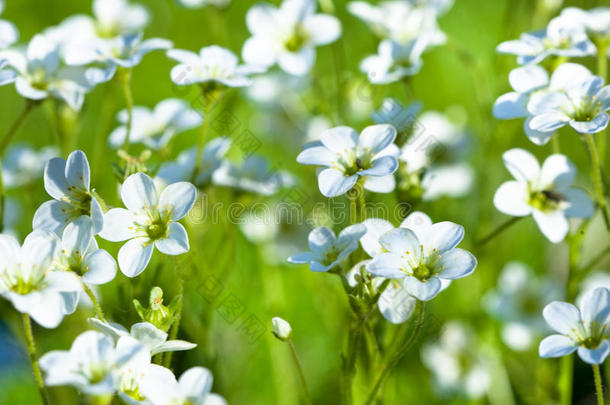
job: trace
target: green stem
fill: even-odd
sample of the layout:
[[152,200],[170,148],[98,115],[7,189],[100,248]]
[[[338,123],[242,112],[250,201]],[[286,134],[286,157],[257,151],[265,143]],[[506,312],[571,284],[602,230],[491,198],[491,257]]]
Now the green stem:
[[297,354],[296,349],[292,341],[292,339],[288,339],[287,343],[288,343],[294,362],[296,368],[299,376],[300,381],[305,397],[307,404],[312,405],[314,404],[310,396],[307,385],[305,376]]
[[36,353],[36,349],[30,318],[28,314],[24,313],[23,312],[22,317],[23,325],[27,344],[27,348],[35,379],[39,391],[44,405],[49,405],[50,403],[49,396],[43,381],[42,374],[38,363],[38,359]]
[[134,104],[132,91],[131,88],[131,69],[125,69],[118,72],[118,76],[125,100],[128,117],[126,125],[126,129],[125,138],[121,149],[127,150],[129,146],[133,120],[133,104]]
[[4,186],[2,179],[3,174],[2,171],[2,160],[5,151],[15,134],[21,126],[30,112],[37,103],[30,100],[26,100],[26,103],[23,109],[0,141],[0,232],[4,231],[5,202],[6,198]]
[[[178,295],[183,297],[179,302],[174,316],[174,320],[169,335],[168,340],[175,340],[178,335],[179,330],[184,299],[184,277],[181,266],[177,265],[177,260],[174,259],[174,262],[178,280]],[[169,351],[164,356],[164,366],[169,369],[171,365],[172,355],[173,352]]]
[[595,385],[597,397],[597,401],[598,405],[603,405],[604,403],[603,389],[601,380],[601,376],[600,372],[599,365],[595,364],[592,365]]
[[610,218],[607,211],[607,207],[604,192],[600,162],[596,147],[594,138],[592,134],[586,134],[584,135],[590,154],[593,167],[593,173],[598,205],[602,213],[607,230],[610,231]]
[[572,354],[567,356],[562,357],[560,361],[560,370],[558,382],[559,387],[560,400],[559,405],[568,405],[572,404],[572,395],[573,375],[573,371],[574,355]]
[[554,154],[558,154],[561,153],[559,136],[560,135],[556,134],[552,136],[551,140],[552,146],[552,150]]
[[415,342],[418,336],[424,322],[425,305],[423,301],[418,301],[419,311],[416,323],[412,333],[409,338],[405,343],[390,359],[377,380],[365,404],[365,405],[369,405],[373,403],[382,384],[393,368],[397,365],[401,358],[405,355]]
[[91,300],[93,303],[95,310],[96,314],[98,317],[102,322],[106,322],[101,306],[94,293],[93,292],[85,282],[81,279],[82,285],[85,292]]
[[357,210],[358,200],[357,192],[354,188],[348,192],[348,196],[350,201],[350,224],[354,224],[357,223],[358,214]]
[[509,228],[514,224],[518,222],[522,217],[513,217],[499,226],[493,231],[483,238],[477,243],[480,248]]
[[198,145],[194,171],[190,182],[195,183],[201,169],[203,152],[205,145],[211,121],[210,113],[223,96],[222,92],[217,94],[213,93],[208,95],[205,90],[202,89],[203,111],[203,121],[198,141]]

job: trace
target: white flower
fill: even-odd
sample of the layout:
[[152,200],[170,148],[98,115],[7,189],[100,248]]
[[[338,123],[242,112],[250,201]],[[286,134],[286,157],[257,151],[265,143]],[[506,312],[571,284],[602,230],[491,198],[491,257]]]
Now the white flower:
[[58,151],[56,147],[52,146],[43,147],[37,151],[27,145],[15,145],[7,150],[6,155],[2,162],[2,179],[5,189],[11,189],[27,185],[41,178],[47,161],[58,155]]
[[61,67],[60,50],[57,44],[40,34],[33,37],[25,51],[19,50],[4,51],[3,56],[7,61],[8,66],[16,72],[15,85],[17,92],[27,99],[36,100],[42,100],[50,97],[64,100],[73,110],[80,110],[84,100],[84,94],[91,89],[91,83],[86,79],[85,70],[79,67]]
[[397,131],[399,137],[412,129],[414,125],[418,120],[417,116],[422,108],[422,102],[414,102],[404,107],[401,102],[393,98],[387,98],[383,100],[380,108],[371,115],[371,117],[376,124],[391,124]]
[[279,8],[266,4],[255,5],[249,9],[246,18],[246,22],[248,29],[252,35],[244,44],[242,51],[243,59],[250,64],[267,68],[275,64],[289,74],[301,76],[309,72],[315,61],[315,47],[328,44],[337,40],[341,33],[341,26],[339,20],[332,16],[324,14],[315,14],[316,0],[284,0]]
[[537,64],[541,62],[546,58],[550,56],[571,57],[582,57],[594,54],[596,49],[592,42],[589,40],[583,27],[577,20],[562,15],[551,20],[545,30],[529,33],[525,33],[517,40],[506,41],[498,45],[497,50],[500,53],[518,55],[518,64]]
[[108,283],[114,279],[117,271],[116,261],[106,250],[99,249],[93,233],[92,224],[90,220],[85,216],[81,216],[74,221],[67,225],[63,232],[62,238],[59,244],[60,248],[53,260],[52,268],[56,270],[73,272],[82,278],[82,281],[88,284],[97,285]]
[[404,44],[416,38],[425,39],[427,43],[426,46],[443,44],[447,36],[438,28],[437,17],[447,12],[452,6],[453,0],[427,1],[384,1],[375,6],[363,1],[355,1],[349,2],[347,7],[349,12],[359,18],[378,35],[383,38],[388,38]]
[[588,274],[586,278],[580,282],[579,289],[579,293],[575,301],[580,307],[584,298],[589,292],[597,288],[602,287],[610,289],[610,273],[606,271],[593,271]]
[[227,161],[223,161],[221,165],[212,174],[212,180],[214,184],[267,196],[277,193],[283,187],[289,186],[295,182],[290,174],[282,171],[275,171],[269,166],[269,162],[264,158],[259,156],[251,155],[244,160],[241,166],[237,166]]
[[395,183],[392,175],[398,166],[397,158],[398,149],[393,143],[396,137],[396,131],[391,125],[373,125],[365,128],[360,135],[353,129],[345,126],[332,128],[320,134],[320,142],[314,142],[307,145],[297,158],[297,162],[302,164],[323,166],[328,167],[319,173],[318,180],[320,191],[325,197],[334,197],[344,194],[352,188],[360,178],[365,178],[364,187],[370,191],[386,193],[394,189]]
[[422,181],[422,187],[424,191],[422,198],[425,202],[435,200],[443,196],[447,196],[453,198],[458,198],[466,196],[470,191],[474,182],[475,176],[473,168],[467,164],[463,163],[458,163],[454,164],[434,166],[426,170]]
[[520,262],[509,262],[504,267],[498,279],[497,287],[484,295],[482,302],[486,311],[502,322],[501,336],[506,345],[517,351],[527,350],[533,344],[537,337],[541,336],[547,329],[539,315],[546,303],[561,296],[561,290],[558,284],[547,277],[539,277],[527,266]]
[[545,132],[532,129],[529,124],[533,117],[528,110],[528,104],[535,105],[539,99],[550,92],[565,91],[573,82],[577,78],[584,81],[593,76],[587,68],[579,64],[571,63],[563,63],[553,73],[550,79],[546,69],[536,65],[526,65],[512,70],[509,75],[509,81],[514,91],[502,95],[494,102],[493,113],[496,118],[503,119],[526,118],[523,127],[526,134],[531,141],[538,145],[546,144],[551,138],[554,131]]
[[35,213],[33,221],[33,227],[49,230],[59,234],[71,222],[83,215],[92,218],[94,234],[100,233],[103,223],[103,211],[98,201],[90,194],[90,167],[86,156],[82,151],[78,150],[71,153],[66,160],[59,158],[53,158],[47,162],[44,173],[44,185],[47,192],[53,199],[42,204]]
[[557,243],[563,240],[569,231],[569,223],[567,218],[589,218],[593,213],[594,208],[592,201],[584,191],[571,187],[576,174],[576,169],[566,156],[555,154],[548,157],[541,168],[535,157],[530,152],[516,148],[503,153],[503,158],[505,166],[515,179],[504,183],[497,190],[494,197],[494,204],[498,210],[506,214],[519,217],[532,215],[542,233],[553,243]]
[[398,81],[406,76],[411,76],[417,74],[420,70],[423,64],[421,56],[425,49],[421,42],[414,40],[407,43],[403,44],[390,40],[383,40],[378,47],[378,53],[374,55],[366,57],[360,64],[360,70],[367,74],[368,80],[374,84],[386,84]]
[[491,387],[491,371],[486,359],[475,350],[478,346],[472,330],[459,321],[450,321],[445,324],[438,342],[425,344],[421,351],[422,362],[434,375],[437,386],[443,394],[464,394],[471,399],[481,398]]
[[117,208],[109,210],[104,216],[104,226],[99,235],[103,238],[114,242],[127,241],[121,248],[118,255],[119,268],[127,277],[134,277],[140,274],[145,269],[149,262],[155,246],[163,253],[169,255],[177,255],[185,253],[189,250],[188,236],[184,227],[177,221],[185,217],[194,204],[197,192],[192,184],[185,182],[174,183],[167,187],[159,194],[151,178],[142,173],[136,173],[126,179],[121,188],[121,198],[127,209]]
[[81,40],[73,40],[65,46],[64,51],[65,60],[68,65],[75,66],[95,65],[87,69],[87,79],[93,84],[98,84],[110,80],[115,74],[118,67],[130,69],[137,66],[145,55],[155,50],[165,50],[172,47],[172,42],[161,38],[154,38],[142,40],[142,33],[134,33],[112,38],[85,38]]
[[567,19],[572,19],[577,21],[584,26],[588,34],[594,39],[602,39],[610,37],[610,7],[597,7],[587,10],[583,10],[576,7],[568,7],[562,10],[561,16]]
[[470,252],[455,247],[462,241],[464,234],[464,227],[450,222],[442,222],[434,224],[423,220],[420,225],[407,228],[397,228],[384,233],[378,240],[384,250],[373,258],[367,269],[373,275],[394,279],[403,279],[408,293],[420,300],[425,301],[432,299],[441,291],[442,284],[440,280],[451,280],[468,276],[474,271],[477,261]]
[[[133,108],[132,124],[130,136],[130,143],[141,143],[150,148],[156,150],[164,148],[173,138],[176,135],[187,130],[197,127],[202,124],[202,118],[199,112],[189,107],[188,103],[183,100],[171,98],[162,101],[157,104],[153,110],[143,107],[137,106]],[[117,148],[123,145],[126,134],[126,127],[128,119],[128,114],[127,110],[122,110],[117,117],[119,121],[122,125],[115,129],[109,136],[109,142],[112,147]]]
[[[224,157],[231,145],[229,138],[223,137],[219,137],[210,141],[203,149],[199,171],[195,179],[195,184],[200,187],[208,185],[211,181],[213,173],[221,166]],[[190,181],[193,177],[196,166],[197,148],[194,147],[181,152],[178,156],[175,161],[164,163],[158,171],[157,176],[169,184],[181,181]]]
[[366,227],[362,224],[355,224],[342,229],[337,238],[332,230],[326,227],[320,227],[316,228],[309,233],[308,239],[308,243],[310,251],[296,254],[289,257],[288,260],[291,263],[309,263],[311,271],[318,272],[325,272],[333,269],[337,266],[354,251],[358,248],[358,241],[366,232]]
[[94,25],[98,36],[104,38],[109,38],[141,31],[148,23],[150,19],[149,12],[144,6],[137,4],[132,4],[127,0],[93,0],[93,13],[95,17]]
[[283,319],[275,316],[272,320],[273,333],[279,340],[285,341],[291,338],[292,334],[292,330],[291,326],[288,322]]
[[[19,32],[13,23],[2,19],[0,19],[0,49],[6,48],[15,43],[19,38]],[[4,9],[4,1],[0,1],[0,15]]]
[[174,351],[181,351],[194,349],[197,345],[192,343],[181,340],[167,340],[168,334],[157,328],[152,324],[148,322],[141,322],[132,325],[129,332],[120,324],[104,322],[96,318],[89,318],[89,323],[116,341],[123,337],[128,336],[136,340],[148,349],[149,354],[153,356],[159,353]]
[[57,238],[49,232],[41,230],[35,230],[26,237],[22,247],[13,237],[6,235],[0,235],[0,295],[11,301],[16,309],[20,312],[29,314],[37,323],[46,328],[54,328],[58,326],[66,314],[73,312],[75,308],[65,302],[63,293],[71,294],[80,291],[81,285],[77,276],[71,273],[60,271],[53,271],[51,264],[58,248]]
[[544,358],[565,356],[576,351],[581,359],[590,364],[602,364],[610,352],[609,332],[610,326],[610,291],[606,288],[598,288],[586,294],[579,308],[569,303],[556,301],[550,303],[544,308],[543,315],[546,321],[558,334],[551,335],[542,340],[539,347],[539,355]]
[[[149,405],[150,403],[141,391],[141,383],[149,371],[152,367],[151,358],[151,353],[147,350],[139,350],[134,356],[120,366],[118,373],[119,375],[117,379],[115,388],[122,401],[129,405]],[[128,341],[129,338],[122,338]]]
[[573,75],[570,79],[570,85],[566,87],[565,91],[556,91],[547,93],[540,97],[534,98],[528,103],[528,111],[534,116],[529,124],[531,129],[544,132],[552,132],[568,124],[579,133],[596,133],[605,129],[608,125],[609,117],[606,111],[610,109],[610,85],[603,86],[604,82],[602,78],[597,76],[591,76],[584,74],[580,76]]
[[198,83],[231,87],[242,87],[251,85],[250,74],[260,72],[259,68],[248,65],[238,65],[239,61],[236,55],[230,50],[214,45],[202,48],[198,54],[190,51],[178,49],[172,49],[167,52],[168,57],[179,62],[179,64],[172,68],[170,75],[173,82],[179,85],[188,85]]
[[194,367],[189,369],[183,373],[178,381],[170,370],[153,364],[141,383],[141,389],[152,405],[227,405],[226,401],[219,395],[210,392],[212,387],[213,379],[211,372],[207,369],[202,367]]
[[90,395],[99,395],[110,394],[114,392],[120,380],[120,368],[145,348],[131,337],[122,337],[115,346],[111,338],[99,332],[93,331],[86,331],[78,336],[74,341],[69,351],[52,351],[47,353],[40,358],[40,366],[45,373],[45,384],[49,386],[72,386],[82,393]]
[[218,7],[225,7],[230,4],[231,0],[175,0],[178,4],[186,8],[195,9],[203,7],[207,5],[212,5]]

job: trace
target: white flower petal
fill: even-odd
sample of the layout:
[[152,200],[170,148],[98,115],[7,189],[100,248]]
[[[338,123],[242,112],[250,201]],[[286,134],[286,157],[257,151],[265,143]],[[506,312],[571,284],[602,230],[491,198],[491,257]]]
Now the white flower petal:
[[118,261],[121,272],[128,277],[135,277],[144,271],[149,262],[153,252],[154,244],[147,239],[149,238],[140,238],[142,237],[129,240],[123,245],[119,251],[118,257]]
[[543,309],[543,317],[551,328],[557,332],[564,335],[568,335],[581,324],[581,318],[579,310],[573,305],[568,303],[557,301],[553,301]]
[[83,282],[94,285],[98,285],[105,284],[113,280],[117,272],[117,264],[113,257],[106,251],[102,249],[98,249],[85,257],[83,261],[83,266],[87,271],[82,277]]
[[114,242],[118,242],[130,239],[134,237],[135,233],[134,228],[133,230],[135,218],[133,213],[126,209],[120,208],[115,208],[108,211],[104,216],[103,227],[99,235],[101,238]]
[[121,195],[124,205],[131,211],[138,211],[148,208],[155,207],[158,203],[158,197],[156,188],[151,178],[143,173],[137,173],[128,177],[123,184],[121,188]]
[[441,281],[437,278],[431,278],[423,282],[413,277],[407,277],[404,281],[407,290],[409,294],[422,301],[426,301],[430,300],[436,296],[441,290]]
[[181,219],[188,214],[194,205],[197,194],[197,190],[191,183],[185,182],[179,182],[167,186],[162,192],[159,199],[159,209],[162,213],[167,211],[171,214],[167,215],[171,220],[176,221]]
[[328,168],[321,171],[318,176],[318,180],[320,192],[326,197],[335,197],[344,194],[352,188],[356,183],[358,179],[358,175],[346,176],[336,169]]
[[573,353],[577,348],[574,343],[571,339],[563,335],[559,335],[555,334],[547,337],[540,342],[539,351],[540,357],[545,358],[552,358],[564,356]]
[[168,237],[155,241],[155,245],[160,252],[169,255],[179,255],[187,252],[190,250],[188,236],[184,227],[179,223],[174,222],[169,224]]
[[507,181],[499,187],[494,196],[494,205],[499,211],[512,216],[525,216],[532,213],[532,209],[527,202],[529,197],[526,184],[518,181]]
[[545,213],[534,209],[533,213],[533,217],[541,231],[547,238],[550,241],[554,243],[559,243],[565,238],[569,230],[569,223],[563,211],[559,211],[561,210]]

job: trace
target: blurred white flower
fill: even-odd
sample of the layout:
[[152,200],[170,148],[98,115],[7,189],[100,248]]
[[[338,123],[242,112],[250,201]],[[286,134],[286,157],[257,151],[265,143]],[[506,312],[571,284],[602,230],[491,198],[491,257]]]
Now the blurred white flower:
[[71,66],[65,67],[61,65],[59,46],[41,34],[34,36],[28,45],[26,50],[13,49],[2,52],[2,58],[6,59],[7,66],[16,72],[15,85],[17,92],[24,97],[31,100],[42,100],[50,97],[62,100],[75,110],[80,110],[84,100],[84,95],[92,88],[91,83],[87,80],[85,69]]
[[538,99],[550,92],[559,92],[564,91],[573,84],[574,78],[578,77],[584,80],[593,76],[587,68],[579,64],[571,63],[563,63],[554,70],[550,79],[546,69],[536,65],[526,65],[512,70],[509,75],[509,81],[514,91],[502,95],[494,102],[493,113],[496,118],[503,119],[525,118],[523,129],[530,140],[537,145],[547,144],[555,131],[546,132],[535,130],[530,127],[530,122],[533,117],[528,110],[528,104],[536,105]]
[[558,334],[551,335],[540,341],[539,353],[542,358],[551,358],[564,356],[577,351],[580,358],[590,364],[602,364],[610,352],[609,330],[610,324],[610,290],[602,287],[591,291],[584,297],[579,308],[569,303],[557,301],[552,302],[544,308],[543,315],[546,321]]
[[518,63],[523,65],[528,64],[537,64],[541,62],[549,56],[568,57],[582,57],[594,54],[596,50],[595,46],[589,39],[582,24],[576,19],[562,15],[551,20],[545,30],[522,34],[518,40],[505,41],[498,45],[496,49],[500,53],[516,55]]
[[359,178],[364,178],[364,188],[374,192],[386,193],[392,191],[396,185],[392,174],[398,167],[397,157],[398,149],[393,143],[396,137],[396,131],[391,125],[374,125],[365,128],[360,135],[352,128],[344,126],[332,128],[322,133],[319,141],[308,144],[298,156],[296,161],[302,164],[323,166],[327,167],[318,174],[319,189],[325,197],[334,197],[344,194],[354,187]]
[[[176,135],[187,130],[197,127],[202,124],[202,118],[201,113],[189,107],[187,102],[179,99],[169,98],[158,103],[153,110],[139,106],[134,106],[133,111],[132,124],[129,143],[141,143],[154,150],[158,150],[164,148],[173,138]],[[113,148],[118,148],[123,145],[126,134],[126,127],[128,119],[128,114],[127,110],[122,110],[117,117],[118,120],[122,125],[116,128],[109,136],[109,143]]]
[[362,224],[355,224],[347,227],[341,231],[337,237],[333,231],[326,227],[319,227],[312,230],[308,237],[308,243],[310,251],[296,254],[289,257],[288,260],[291,263],[308,263],[311,271],[318,272],[325,272],[331,270],[337,266],[354,251],[358,248],[358,241],[366,232],[366,227]]
[[164,352],[189,350],[195,348],[196,344],[181,340],[167,340],[168,334],[155,327],[152,323],[146,322],[141,322],[133,324],[129,332],[120,324],[104,322],[96,318],[89,318],[89,323],[111,338],[116,342],[123,337],[128,336],[136,340],[146,348],[151,356]]
[[561,15],[567,19],[575,20],[584,26],[586,31],[594,40],[599,39],[604,39],[610,37],[610,7],[596,7],[588,10],[584,10],[576,7],[568,7],[562,10]]
[[436,383],[442,395],[465,395],[471,399],[477,399],[483,397],[490,388],[491,380],[491,371],[487,360],[475,349],[479,346],[472,330],[459,321],[450,321],[445,324],[437,343],[425,344],[421,351],[422,363],[434,374]]
[[58,240],[60,248],[57,252],[53,260],[52,268],[59,271],[64,271],[73,272],[82,278],[82,281],[88,284],[97,285],[105,284],[113,280],[117,271],[117,264],[113,257],[105,250],[99,249],[93,233],[92,222],[86,216],[81,216],[74,221],[67,225],[63,232],[61,240]]
[[93,0],[93,13],[95,17],[93,24],[96,30],[97,36],[104,38],[109,38],[141,31],[148,24],[150,17],[147,8],[139,4],[133,4],[128,0]]
[[406,44],[402,44],[389,40],[383,40],[379,45],[377,54],[366,57],[360,64],[360,70],[367,74],[368,80],[374,84],[386,84],[398,81],[406,76],[411,76],[417,74],[420,70],[422,66],[421,56],[424,50],[420,43],[413,41]]
[[251,84],[250,74],[260,72],[262,69],[249,65],[238,65],[239,61],[236,55],[230,50],[214,45],[202,48],[198,54],[190,51],[178,49],[172,49],[167,52],[168,57],[179,62],[179,64],[173,67],[170,74],[173,82],[178,85],[187,85],[199,83],[206,84],[212,86],[217,85],[231,87],[245,87]]
[[225,7],[230,4],[231,0],[175,0],[178,4],[186,8],[193,9],[201,8],[208,5],[212,5],[218,7]]
[[5,189],[11,189],[28,185],[42,177],[45,165],[52,158],[56,157],[59,153],[55,146],[47,146],[36,150],[28,145],[16,145],[10,147],[6,152],[5,157],[2,162],[2,181]]
[[[13,23],[0,18],[0,49],[6,48],[15,43],[19,38],[19,32]],[[3,0],[0,3],[0,15],[4,10],[5,4]]]
[[462,197],[468,194],[472,188],[475,177],[474,169],[466,163],[457,163],[450,165],[433,166],[426,171],[422,180],[422,185],[424,192],[422,199],[425,201],[431,201],[439,198],[445,196],[456,198]]
[[[195,185],[202,188],[211,182],[213,173],[221,166],[224,157],[231,145],[229,138],[223,137],[218,137],[207,143],[203,150],[201,160],[201,165],[198,173],[195,179]],[[193,177],[196,166],[197,147],[194,147],[183,151],[179,154],[175,161],[168,162],[163,164],[156,175],[168,184],[170,184],[181,181],[190,181]]]
[[155,50],[165,50],[172,47],[172,42],[161,38],[154,38],[142,40],[142,33],[134,33],[111,38],[84,38],[83,40],[73,39],[65,46],[63,52],[66,63],[71,66],[88,66],[86,72],[87,80],[94,85],[105,82],[113,78],[118,67],[129,69],[137,66],[145,55]]
[[207,369],[202,367],[194,367],[189,369],[182,374],[178,381],[170,370],[156,365],[152,365],[140,384],[142,393],[146,396],[152,405],[170,405],[181,404],[204,405],[227,405],[226,401],[220,395],[210,392],[212,387],[213,379],[211,372]]
[[464,237],[464,227],[450,222],[442,222],[434,224],[427,216],[418,215],[417,219],[419,223],[415,225],[408,225],[408,228],[401,227],[387,231],[379,239],[379,243],[383,249],[374,256],[367,269],[371,274],[392,279],[403,279],[407,292],[421,301],[427,301],[435,297],[442,289],[441,280],[451,280],[465,277],[473,272],[477,264],[475,257],[470,252],[456,247]]
[[115,242],[127,241],[120,249],[118,255],[118,262],[121,270],[127,277],[135,277],[145,270],[149,262],[155,246],[161,252],[167,255],[179,255],[187,252],[189,248],[188,236],[184,227],[178,221],[188,214],[194,204],[197,193],[196,188],[188,182],[180,182],[169,185],[159,194],[151,178],[143,173],[136,173],[126,179],[121,188],[121,198],[127,209],[115,208],[108,211],[104,216],[104,224],[100,236],[107,240]]
[[552,300],[557,299],[561,296],[561,289],[557,283],[547,277],[535,275],[531,268],[520,262],[509,262],[504,267],[498,279],[497,287],[484,295],[482,302],[486,311],[502,322],[501,337],[505,344],[514,350],[521,351],[529,349],[532,345],[547,329],[539,315],[545,304]]
[[143,346],[135,340],[129,337],[123,337],[117,342],[116,346],[111,338],[99,332],[93,331],[86,331],[78,336],[74,341],[69,351],[56,350],[48,352],[40,358],[40,366],[45,373],[45,384],[49,386],[72,386],[82,393],[95,396],[114,393],[121,378],[119,369],[145,349]]
[[35,230],[26,237],[22,246],[11,236],[0,234],[0,295],[11,301],[17,311],[28,314],[40,325],[46,328],[55,328],[60,324],[66,314],[73,312],[75,307],[66,303],[64,299],[63,293],[78,293],[81,288],[80,282],[75,274],[62,271],[53,271],[52,266],[52,261],[58,249],[58,242],[56,236],[48,231]]
[[396,128],[399,137],[406,136],[406,133],[411,130],[418,120],[417,116],[422,108],[422,102],[414,102],[404,107],[401,102],[394,98],[387,98],[383,100],[380,108],[373,113],[371,117],[376,124],[389,124]]
[[272,318],[272,323],[273,333],[279,340],[285,341],[291,338],[292,334],[292,330],[291,326],[288,322],[283,319],[278,317]]
[[249,210],[242,215],[239,219],[239,227],[248,240],[254,243],[266,243],[271,241],[278,235],[280,225],[276,219],[275,206],[269,206],[265,204],[263,210]]
[[569,225],[568,218],[588,218],[593,214],[594,208],[593,204],[587,193],[571,186],[576,174],[576,169],[566,156],[557,154],[549,155],[541,168],[535,157],[526,150],[515,148],[504,153],[503,158],[505,166],[515,179],[504,183],[497,190],[494,197],[494,204],[499,211],[512,216],[520,217],[532,215],[541,231],[550,242],[557,243],[563,240],[569,231]]
[[580,286],[579,293],[575,301],[578,306],[582,306],[582,302],[584,298],[588,293],[597,288],[603,287],[604,288],[610,289],[610,274],[606,271],[594,271],[589,273],[585,279],[580,282]]
[[552,91],[531,99],[527,107],[529,112],[533,117],[529,123],[530,128],[536,131],[547,132],[553,132],[562,127],[569,124],[573,129],[580,133],[596,133],[605,129],[608,125],[609,117],[607,112],[610,108],[610,86],[604,86],[604,79],[597,76],[592,76],[586,69],[579,72],[573,72],[569,79],[569,85],[565,86],[565,91]]
[[81,216],[89,216],[93,224],[93,234],[99,233],[103,225],[103,212],[99,202],[90,193],[90,169],[86,155],[78,149],[69,155],[67,161],[61,158],[53,158],[47,162],[44,172],[44,184],[46,192],[54,199],[44,203],[39,207],[34,215],[33,228],[45,229],[60,234],[68,224],[74,221]]
[[243,45],[242,54],[245,61],[253,65],[268,68],[275,64],[289,74],[301,76],[309,72],[315,61],[315,47],[328,44],[337,40],[341,33],[341,26],[339,20],[333,16],[315,13],[316,0],[284,0],[279,8],[268,4],[258,4],[250,8],[246,17],[246,22],[248,29],[252,35]]
[[239,167],[228,161],[223,161],[221,165],[212,174],[212,180],[214,184],[261,195],[268,196],[276,193],[283,187],[289,186],[295,182],[290,174],[282,171],[276,171],[271,167],[269,167],[269,162],[264,158],[259,156],[251,155],[246,158]]

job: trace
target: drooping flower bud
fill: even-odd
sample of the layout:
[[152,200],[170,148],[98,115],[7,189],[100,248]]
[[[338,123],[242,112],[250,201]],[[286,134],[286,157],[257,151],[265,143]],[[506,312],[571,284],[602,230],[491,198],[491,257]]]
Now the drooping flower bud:
[[292,330],[291,326],[288,322],[283,319],[275,316],[272,320],[273,333],[275,337],[282,341],[286,341],[290,339],[292,335]]

